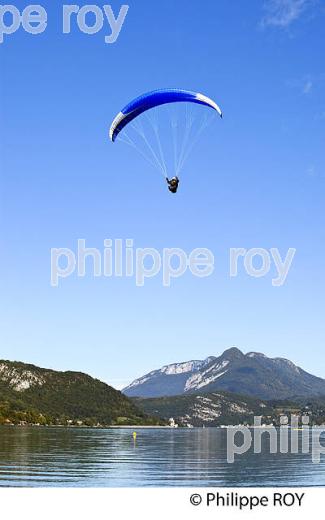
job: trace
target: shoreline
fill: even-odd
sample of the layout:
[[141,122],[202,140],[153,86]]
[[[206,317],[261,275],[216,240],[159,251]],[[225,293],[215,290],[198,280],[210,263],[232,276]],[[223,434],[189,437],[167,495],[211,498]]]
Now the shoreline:
[[[267,425],[261,426],[247,425],[249,426],[237,425],[202,426],[198,426],[190,428],[182,426],[175,427],[167,425],[166,426],[160,425],[103,425],[97,426],[75,425],[57,425],[21,424],[11,424],[1,424],[0,427],[11,428],[36,428],[43,429],[45,428],[50,429],[54,428],[67,429],[85,429],[106,430],[113,429],[117,430],[121,429],[128,430],[175,430],[220,429],[224,430],[238,428],[247,428],[251,430],[258,429],[266,430],[272,428],[280,429],[280,426]],[[298,428],[286,425],[281,427],[295,431],[304,431],[304,428]],[[307,428],[316,430],[317,429],[325,430],[325,425],[312,425]]]
[[11,427],[24,428],[38,428],[42,429],[47,428],[51,428],[82,429],[95,429],[99,430],[104,429],[128,429],[132,430],[137,429],[178,429],[169,426],[137,425],[128,425],[124,426],[118,425],[103,425],[99,426],[73,425],[50,425],[28,424],[23,424],[25,425],[9,423],[7,424],[1,424],[0,427],[13,428]]

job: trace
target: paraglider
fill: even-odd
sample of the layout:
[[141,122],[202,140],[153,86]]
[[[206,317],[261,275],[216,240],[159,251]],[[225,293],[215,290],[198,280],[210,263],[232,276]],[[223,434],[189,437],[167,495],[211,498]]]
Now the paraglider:
[[[222,118],[222,111],[215,101],[205,95],[187,90],[172,88],[153,91],[142,95],[133,100],[118,113],[111,125],[109,133],[110,140],[114,143],[118,137],[137,150],[147,159],[149,163],[162,173],[167,182],[169,191],[176,194],[179,186],[179,175],[194,145],[203,131],[208,125],[209,121],[206,115],[202,125],[195,124],[195,119],[192,114],[192,105],[200,105],[210,108]],[[158,107],[162,107],[166,105],[170,116],[169,128],[165,134],[171,136],[173,140],[174,161],[173,174],[170,180],[168,173],[170,169],[166,162],[166,153],[161,141]],[[185,122],[182,126],[171,112],[171,106],[180,104],[185,105]],[[151,142],[143,123],[142,114],[153,130],[156,146]],[[128,134],[129,129],[134,130],[144,149]]]
[[177,176],[175,177],[173,177],[170,181],[167,176],[166,180],[168,185],[169,192],[176,194],[179,186],[179,182],[180,182]]

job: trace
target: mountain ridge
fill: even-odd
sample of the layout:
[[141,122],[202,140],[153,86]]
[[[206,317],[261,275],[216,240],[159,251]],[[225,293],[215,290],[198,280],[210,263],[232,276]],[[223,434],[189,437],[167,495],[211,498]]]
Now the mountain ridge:
[[178,426],[213,427],[243,425],[253,425],[257,417],[261,424],[280,426],[282,417],[286,416],[290,421],[291,415],[295,417],[301,425],[302,416],[309,416],[310,426],[325,425],[325,395],[314,399],[270,400],[263,400],[243,395],[220,391],[221,392],[190,394],[156,398],[132,398],[137,405],[149,414],[167,420],[172,417]]
[[0,423],[52,425],[75,425],[98,426],[138,424],[156,424],[153,420],[136,407],[125,395],[99,380],[81,372],[66,371],[62,372],[16,361],[0,360]]
[[136,397],[151,398],[202,392],[208,393],[221,390],[267,400],[272,399],[284,399],[294,396],[308,397],[310,396],[325,395],[325,380],[308,373],[288,359],[279,357],[271,358],[262,353],[252,351],[245,354],[236,347],[231,347],[223,352],[220,356],[210,356],[205,360],[177,363],[165,366],[160,369],[152,371],[134,381],[121,391],[129,397]]

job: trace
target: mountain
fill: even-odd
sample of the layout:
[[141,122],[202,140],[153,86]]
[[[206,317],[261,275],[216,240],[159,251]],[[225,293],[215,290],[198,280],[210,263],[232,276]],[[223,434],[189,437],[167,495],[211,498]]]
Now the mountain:
[[140,409],[123,394],[104,383],[85,374],[76,372],[59,372],[18,362],[0,361],[0,424],[12,422],[17,423],[98,425],[131,424],[151,424],[158,422],[147,417]]
[[287,359],[279,358],[269,358],[263,354],[254,352],[243,354],[238,348],[230,348],[218,357],[210,357],[203,361],[194,361],[166,366],[159,370],[154,371],[136,380],[122,391],[128,397],[159,397],[203,392],[209,393],[221,390],[268,400],[273,399],[284,399],[296,396],[307,397],[325,395],[325,380],[312,375],[306,372]]
[[155,398],[133,398],[134,402],[147,414],[167,420],[172,417],[178,425],[183,426],[192,425],[196,427],[247,424],[254,425],[254,417],[261,417],[261,424],[270,424],[281,425],[281,416],[286,415],[289,419],[293,413],[298,418],[301,425],[301,415],[309,415],[310,425],[323,425],[325,421],[325,396],[311,399],[302,399],[279,401],[265,401],[246,396],[234,394],[227,392],[215,392],[207,394],[203,393]]
[[198,373],[215,360],[216,358],[212,357],[202,361],[192,361],[164,366],[162,369],[153,371],[146,375],[136,380],[123,390],[124,394],[130,397],[136,396],[149,397],[153,397],[165,395],[174,395],[183,394],[186,383],[190,375]]
[[191,425],[199,427],[203,426],[218,426],[223,425],[250,424],[254,424],[254,416],[264,416],[266,420],[270,423],[269,417],[273,416],[274,411],[273,407],[262,401],[250,397],[233,394],[225,392],[216,392],[208,394],[193,394],[155,398],[133,398],[136,405],[144,410],[148,414],[162,418],[166,420],[173,417],[178,425],[183,426]]

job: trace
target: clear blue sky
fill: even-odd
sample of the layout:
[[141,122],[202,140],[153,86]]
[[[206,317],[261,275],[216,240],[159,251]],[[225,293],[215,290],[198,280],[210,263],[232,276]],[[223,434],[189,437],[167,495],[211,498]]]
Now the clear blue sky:
[[[325,125],[324,2],[297,0],[204,1],[204,8],[197,2],[185,0],[157,2],[129,0],[130,9],[118,40],[113,46],[104,44],[105,31],[89,37],[74,29],[71,35],[61,35],[61,2],[42,2],[49,15],[49,27],[43,35],[31,36],[21,31],[7,39],[0,48],[1,74],[0,288],[1,292],[0,327],[1,358],[24,361],[56,369],[82,370],[117,386],[164,364],[217,354],[232,345],[290,359],[315,374],[325,377],[324,328],[325,185],[324,134]],[[217,100],[225,112],[225,120],[205,136],[188,163],[177,198],[169,195],[161,179],[135,152],[119,143],[112,145],[107,138],[109,124],[120,108],[139,93],[167,86],[177,86],[204,92]],[[156,279],[137,289],[132,279],[79,279],[74,275],[55,289],[50,286],[50,248],[67,247],[75,250],[77,238],[85,238],[89,246],[102,248],[104,238],[133,238],[138,247],[181,247],[188,251],[200,246],[210,248],[216,256],[216,273],[208,279],[197,279],[188,274],[167,289]],[[227,277],[229,247],[278,247],[283,255],[291,246],[298,250],[285,286],[272,288],[271,275],[263,279],[251,279],[241,271],[237,280]]]

